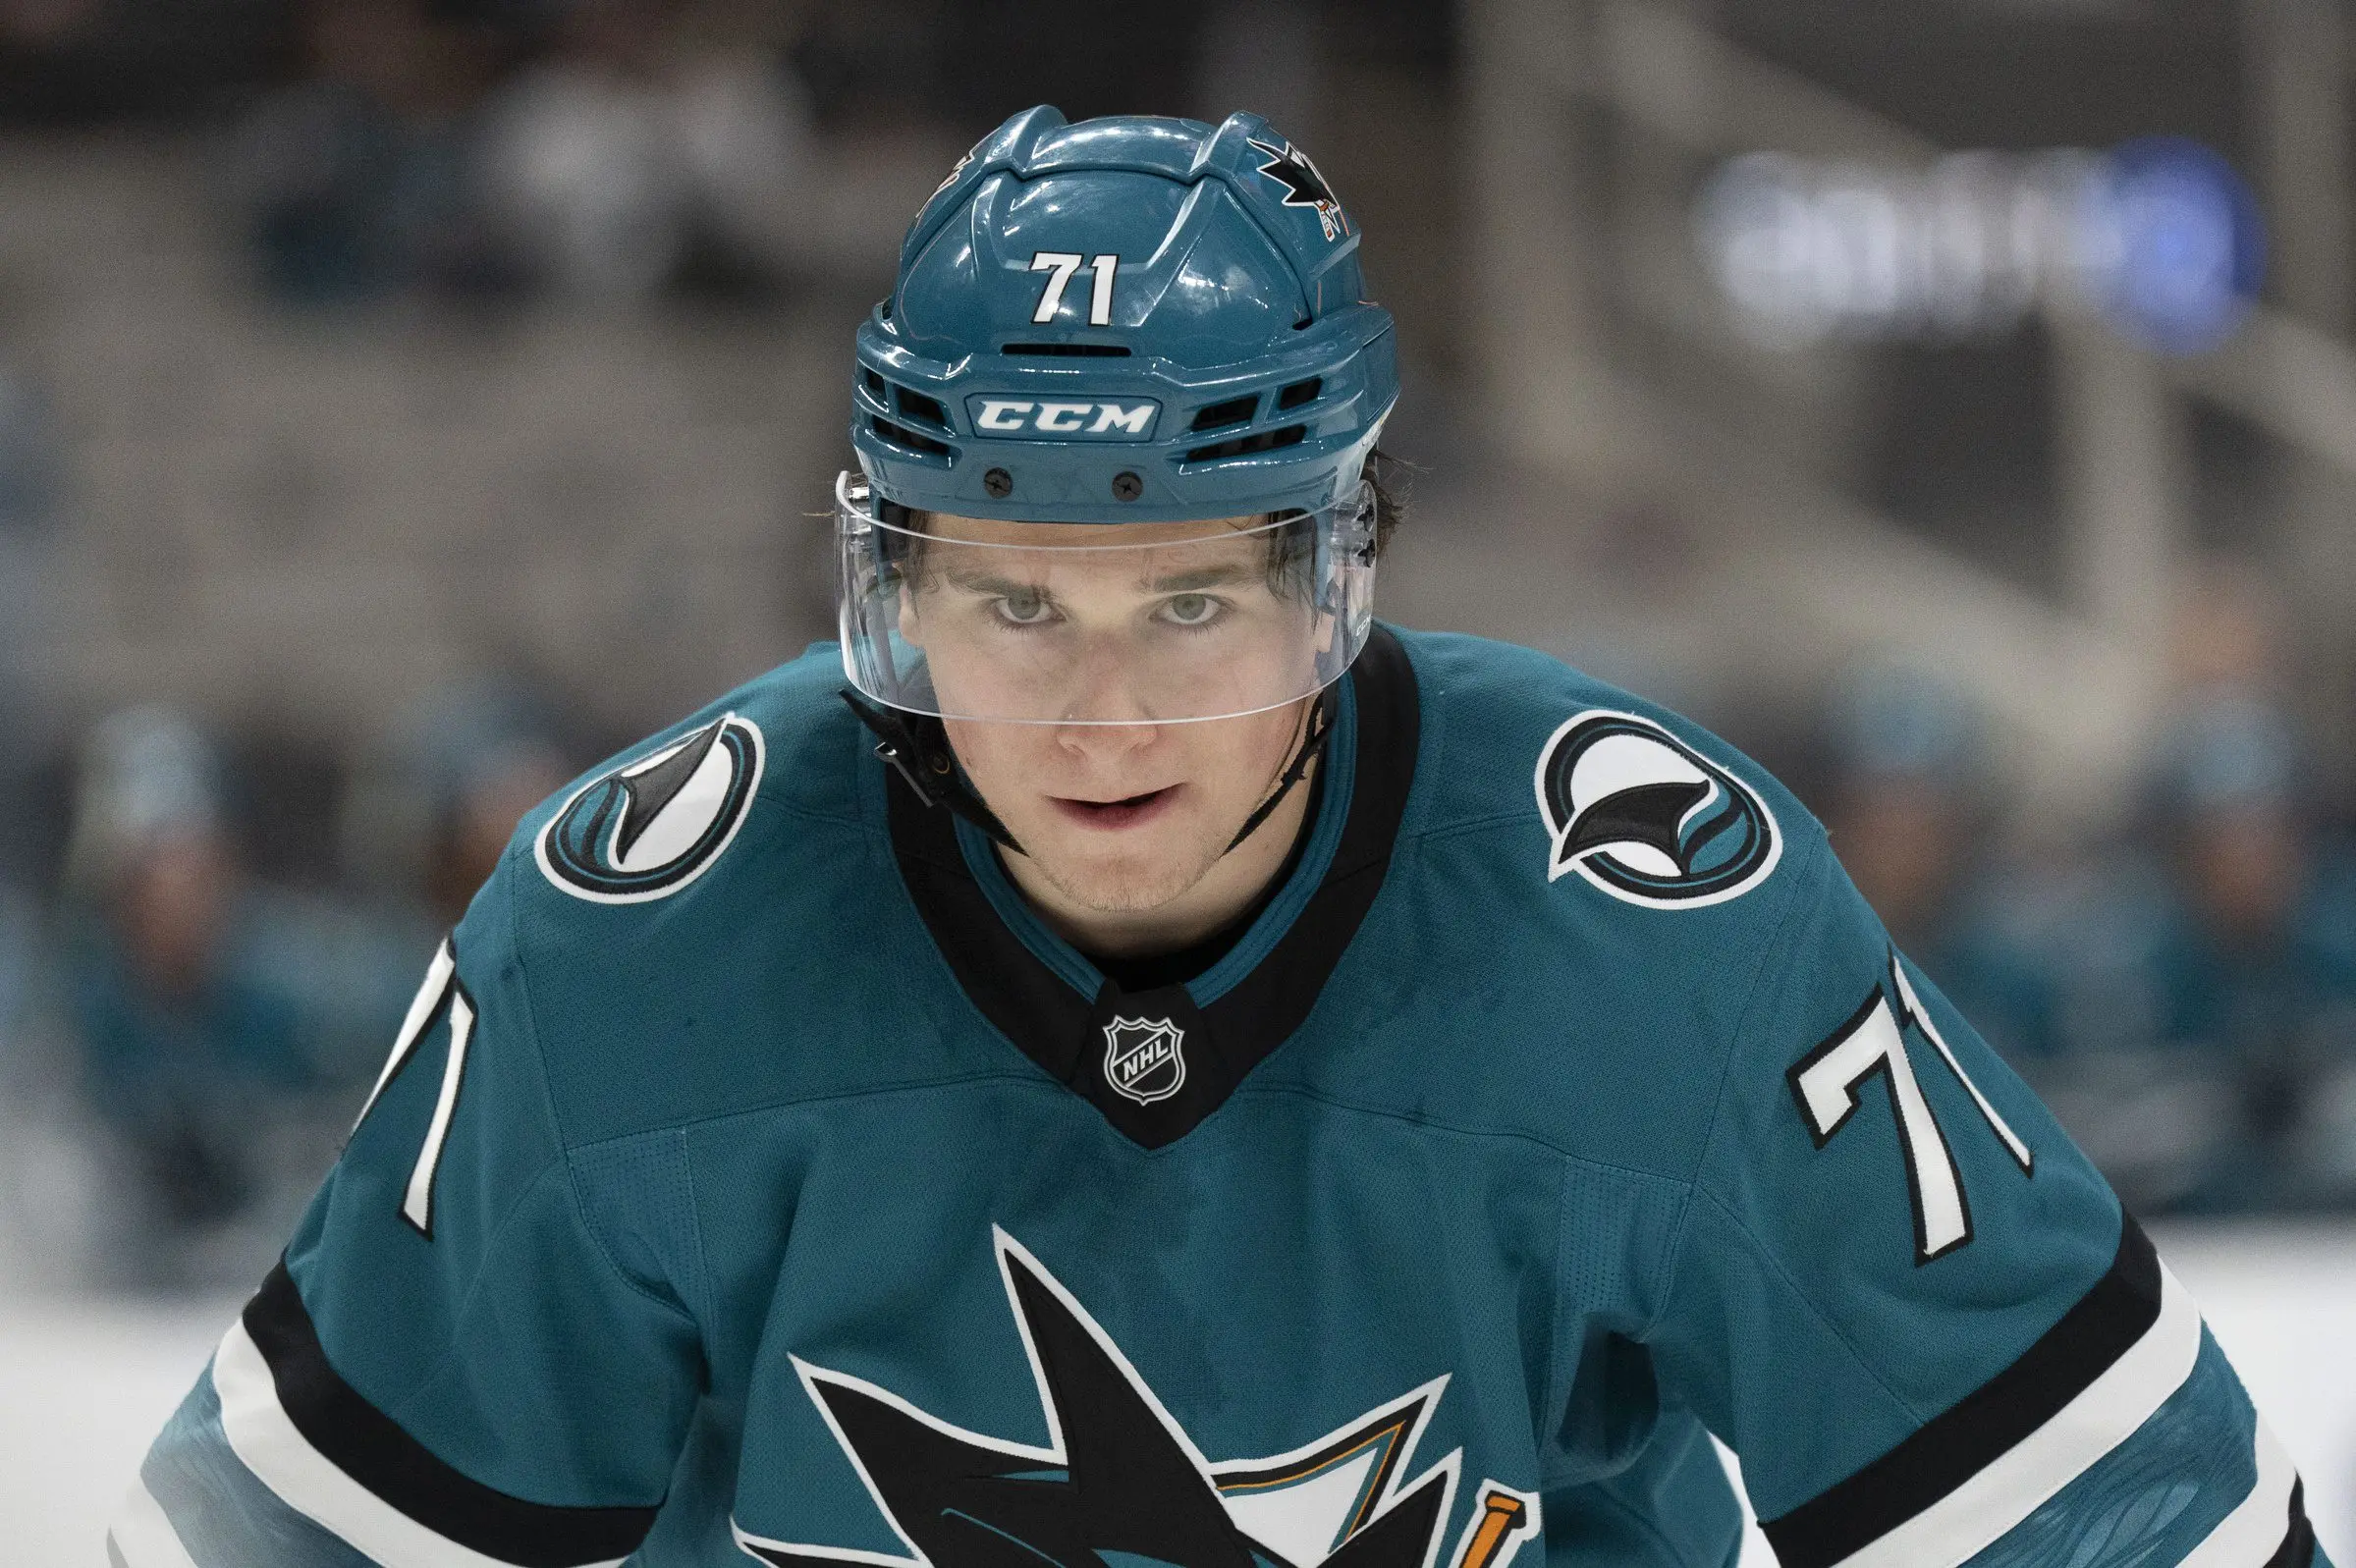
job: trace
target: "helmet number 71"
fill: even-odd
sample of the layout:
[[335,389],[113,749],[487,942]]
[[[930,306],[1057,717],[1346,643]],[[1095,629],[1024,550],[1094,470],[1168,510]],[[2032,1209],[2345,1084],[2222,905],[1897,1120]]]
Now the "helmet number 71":
[[2025,1175],[2033,1173],[2033,1155],[1973,1082],[1932,1021],[1893,951],[1887,983],[1877,986],[1846,1024],[1788,1069],[1787,1081],[1813,1143],[1821,1151],[1859,1109],[1866,1081],[1882,1075],[1897,1129],[1913,1218],[1916,1264],[1925,1264],[1967,1244],[1973,1238],[1970,1212],[1957,1164],[1915,1073],[1906,1050],[1904,1028],[1912,1023],[1933,1046]]
[[[1032,256],[1028,271],[1051,273],[1031,319],[1036,323],[1046,323],[1054,319],[1062,305],[1067,286],[1085,259],[1081,254],[1039,251]],[[1109,253],[1097,255],[1086,263],[1093,278],[1088,322],[1095,326],[1111,325],[1114,283],[1120,256]]]

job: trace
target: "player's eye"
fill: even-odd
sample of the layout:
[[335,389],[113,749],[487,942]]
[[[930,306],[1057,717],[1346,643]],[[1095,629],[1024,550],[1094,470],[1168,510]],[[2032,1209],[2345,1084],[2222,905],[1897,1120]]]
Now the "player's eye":
[[1165,602],[1160,612],[1162,619],[1181,627],[1195,628],[1211,624],[1225,607],[1222,601],[1212,596],[1198,593],[1188,593],[1174,596]]
[[1001,596],[993,601],[993,611],[1004,623],[1019,626],[1037,626],[1053,619],[1054,609],[1046,595],[1035,590]]

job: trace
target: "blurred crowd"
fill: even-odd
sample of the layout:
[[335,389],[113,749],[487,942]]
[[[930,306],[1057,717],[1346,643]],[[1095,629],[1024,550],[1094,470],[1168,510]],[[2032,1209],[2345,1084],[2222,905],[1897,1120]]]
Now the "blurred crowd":
[[1841,860],[1899,943],[2026,1079],[2137,1212],[2211,1214],[2356,1209],[2356,846],[2332,811],[2290,712],[2271,599],[2256,576],[2217,567],[2190,584],[2182,610],[2172,702],[2123,822],[2096,842],[2059,846],[2016,821],[2007,837],[1979,719],[1949,685],[1922,671],[1873,665],[1850,672],[1826,706],[1816,801]]
[[294,304],[355,303],[420,289],[467,300],[543,291],[585,301],[625,301],[687,284],[734,291],[771,287],[794,271],[813,127],[809,97],[783,53],[794,8],[745,0],[566,0],[566,4],[445,0],[304,0],[297,21],[301,75],[248,112],[229,163],[230,202],[243,219],[259,280],[272,296]]
[[46,887],[0,877],[0,1236],[34,1264],[128,1288],[162,1288],[233,1281],[265,1265],[335,1151],[395,1032],[431,950],[495,865],[520,816],[563,782],[576,760],[539,704],[515,683],[486,680],[436,694],[402,729],[400,742],[353,770],[334,800],[310,803],[332,823],[340,877],[298,884],[258,873],[252,851],[258,781],[190,715],[157,705],[103,716],[80,739],[64,851]]

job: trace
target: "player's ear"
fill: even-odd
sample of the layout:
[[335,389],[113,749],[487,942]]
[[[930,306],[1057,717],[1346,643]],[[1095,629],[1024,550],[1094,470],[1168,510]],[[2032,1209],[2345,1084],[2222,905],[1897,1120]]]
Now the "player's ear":
[[1375,509],[1375,554],[1380,560],[1395,529],[1406,516],[1408,483],[1414,470],[1413,465],[1378,448],[1369,453],[1362,474],[1373,490]]

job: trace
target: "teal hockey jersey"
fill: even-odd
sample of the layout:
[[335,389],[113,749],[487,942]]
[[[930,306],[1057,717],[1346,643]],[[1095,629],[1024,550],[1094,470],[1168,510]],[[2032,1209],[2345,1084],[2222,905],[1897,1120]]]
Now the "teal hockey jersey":
[[1185,985],[1125,994],[1034,917],[982,834],[919,801],[846,710],[831,647],[764,676],[537,810],[430,969],[348,1147],[284,1255],[150,1452],[109,1541],[117,1568],[563,1568],[627,1561],[661,1568],[1515,1568],[1730,1564],[1739,1518],[1709,1433],[1733,1449],[1777,1555],[1791,1568],[2321,1565],[2296,1478],[2176,1280],[2044,1110],[1888,940],[1798,801],[1707,732],[1534,653],[1462,637],[1383,631],[1338,690],[1330,754],[1293,870],[1235,947]]

